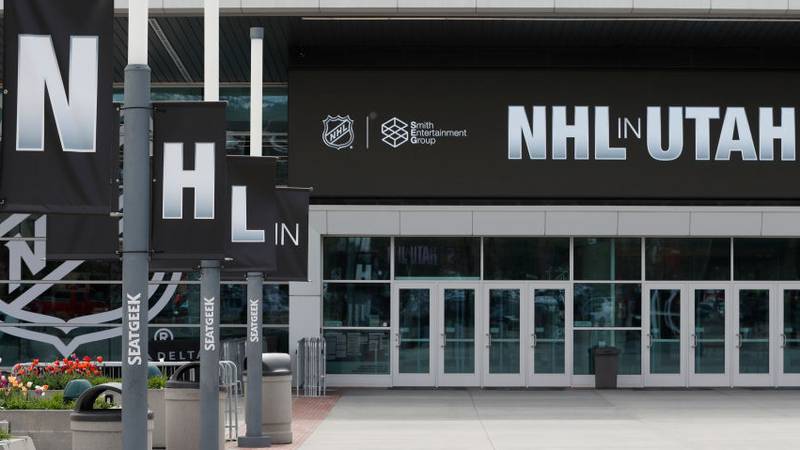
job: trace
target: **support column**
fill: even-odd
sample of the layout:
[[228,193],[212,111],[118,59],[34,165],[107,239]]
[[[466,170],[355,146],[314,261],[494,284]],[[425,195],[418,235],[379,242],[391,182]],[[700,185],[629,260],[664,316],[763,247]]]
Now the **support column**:
[[128,65],[125,70],[123,111],[125,123],[123,166],[123,192],[124,196],[122,268],[123,272],[122,367],[123,427],[122,446],[123,450],[148,450],[147,418],[148,412],[147,398],[148,340],[148,274],[150,207],[150,181],[149,138],[151,109],[150,98],[150,70],[147,64],[147,28],[148,0],[133,2],[129,8]]
[[202,260],[201,265],[201,305],[200,366],[201,450],[219,450],[220,433],[219,424],[220,419],[219,400],[219,364],[220,338],[219,333],[220,313],[219,309],[220,281],[220,261]]

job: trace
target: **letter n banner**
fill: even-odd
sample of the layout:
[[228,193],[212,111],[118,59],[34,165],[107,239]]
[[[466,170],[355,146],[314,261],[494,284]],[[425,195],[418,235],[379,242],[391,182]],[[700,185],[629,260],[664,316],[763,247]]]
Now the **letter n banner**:
[[203,259],[222,260],[225,255],[225,236],[226,218],[229,208],[226,195],[225,144],[226,137],[225,102],[175,102],[154,104],[154,162],[153,173],[154,177],[151,245],[154,260],[175,261],[199,260]]
[[4,6],[4,50],[5,94],[3,113],[3,140],[0,164],[0,212],[91,214],[107,214],[117,206],[118,190],[116,161],[120,142],[114,142],[116,116],[112,102],[113,38],[113,0],[6,0]]

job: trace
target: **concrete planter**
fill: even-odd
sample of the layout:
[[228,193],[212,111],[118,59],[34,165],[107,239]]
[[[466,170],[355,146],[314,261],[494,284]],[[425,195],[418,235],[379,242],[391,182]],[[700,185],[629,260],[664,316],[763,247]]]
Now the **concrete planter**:
[[0,420],[8,420],[11,433],[15,435],[30,436],[37,450],[64,450],[65,444],[72,442],[72,433],[70,427],[70,415],[73,410],[2,410],[0,414]]
[[27,436],[23,437],[17,437],[9,439],[4,441],[0,441],[0,450],[36,450],[36,447],[33,446],[33,441]]
[[26,436],[27,437],[14,437],[8,440],[0,441],[0,450],[36,450],[31,438]]
[[148,389],[148,409],[153,413],[154,419],[153,442],[153,448],[166,448],[166,419],[165,396],[165,389]]

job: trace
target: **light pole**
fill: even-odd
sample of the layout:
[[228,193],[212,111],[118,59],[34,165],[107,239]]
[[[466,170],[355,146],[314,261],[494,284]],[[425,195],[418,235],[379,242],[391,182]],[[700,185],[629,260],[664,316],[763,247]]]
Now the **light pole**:
[[[271,438],[262,433],[262,364],[263,316],[263,290],[264,274],[260,272],[247,272],[248,329],[245,352],[247,356],[247,375],[248,373],[246,404],[246,436],[239,438],[239,446],[247,448],[263,448],[271,445]],[[251,45],[250,123],[250,156],[262,156],[263,60],[263,45],[264,29],[259,27],[250,29]]]
[[151,110],[150,95],[150,85],[151,75],[148,63],[147,39],[148,35],[148,0],[129,1],[128,46],[128,64],[125,69],[123,110],[124,116],[123,191],[125,197],[122,263],[123,275],[122,380],[123,388],[123,450],[146,450],[148,446],[147,366],[148,362],[148,270],[150,222],[150,183],[149,138]]
[[[220,261],[212,260],[201,260],[201,305],[200,368],[201,450],[218,450],[218,444],[220,439],[219,420],[221,413],[219,409],[220,311]],[[204,5],[204,101],[219,102],[219,0],[205,0]],[[215,151],[224,151],[224,147]]]

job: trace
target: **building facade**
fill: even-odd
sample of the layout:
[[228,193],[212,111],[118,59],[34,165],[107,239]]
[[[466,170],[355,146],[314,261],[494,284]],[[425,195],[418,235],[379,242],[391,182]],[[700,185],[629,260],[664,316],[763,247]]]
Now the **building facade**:
[[[347,386],[593,386],[593,349],[610,346],[620,349],[620,384],[625,387],[800,386],[800,208],[794,186],[798,63],[793,60],[800,32],[800,3],[789,1],[742,2],[733,0],[663,1],[297,1],[222,1],[221,97],[228,102],[228,150],[240,154],[247,148],[249,26],[266,27],[265,154],[289,157],[280,164],[282,183],[314,186],[310,218],[308,283],[265,284],[265,350],[293,352],[301,337],[326,337],[328,384]],[[43,219],[37,215],[3,217],[3,236],[31,238],[5,242],[0,358],[3,366],[34,358],[50,359],[73,353],[120,358],[120,264],[95,262],[41,263]],[[198,100],[202,92],[202,1],[151,1],[151,38],[154,100]],[[197,274],[153,273],[150,303],[152,359],[192,360],[199,344],[199,284]],[[223,340],[245,337],[244,281],[222,286]],[[123,43],[126,4],[119,2],[115,30]],[[700,143],[702,111],[708,123],[706,152]],[[124,56],[119,53],[115,78],[119,84]]]

